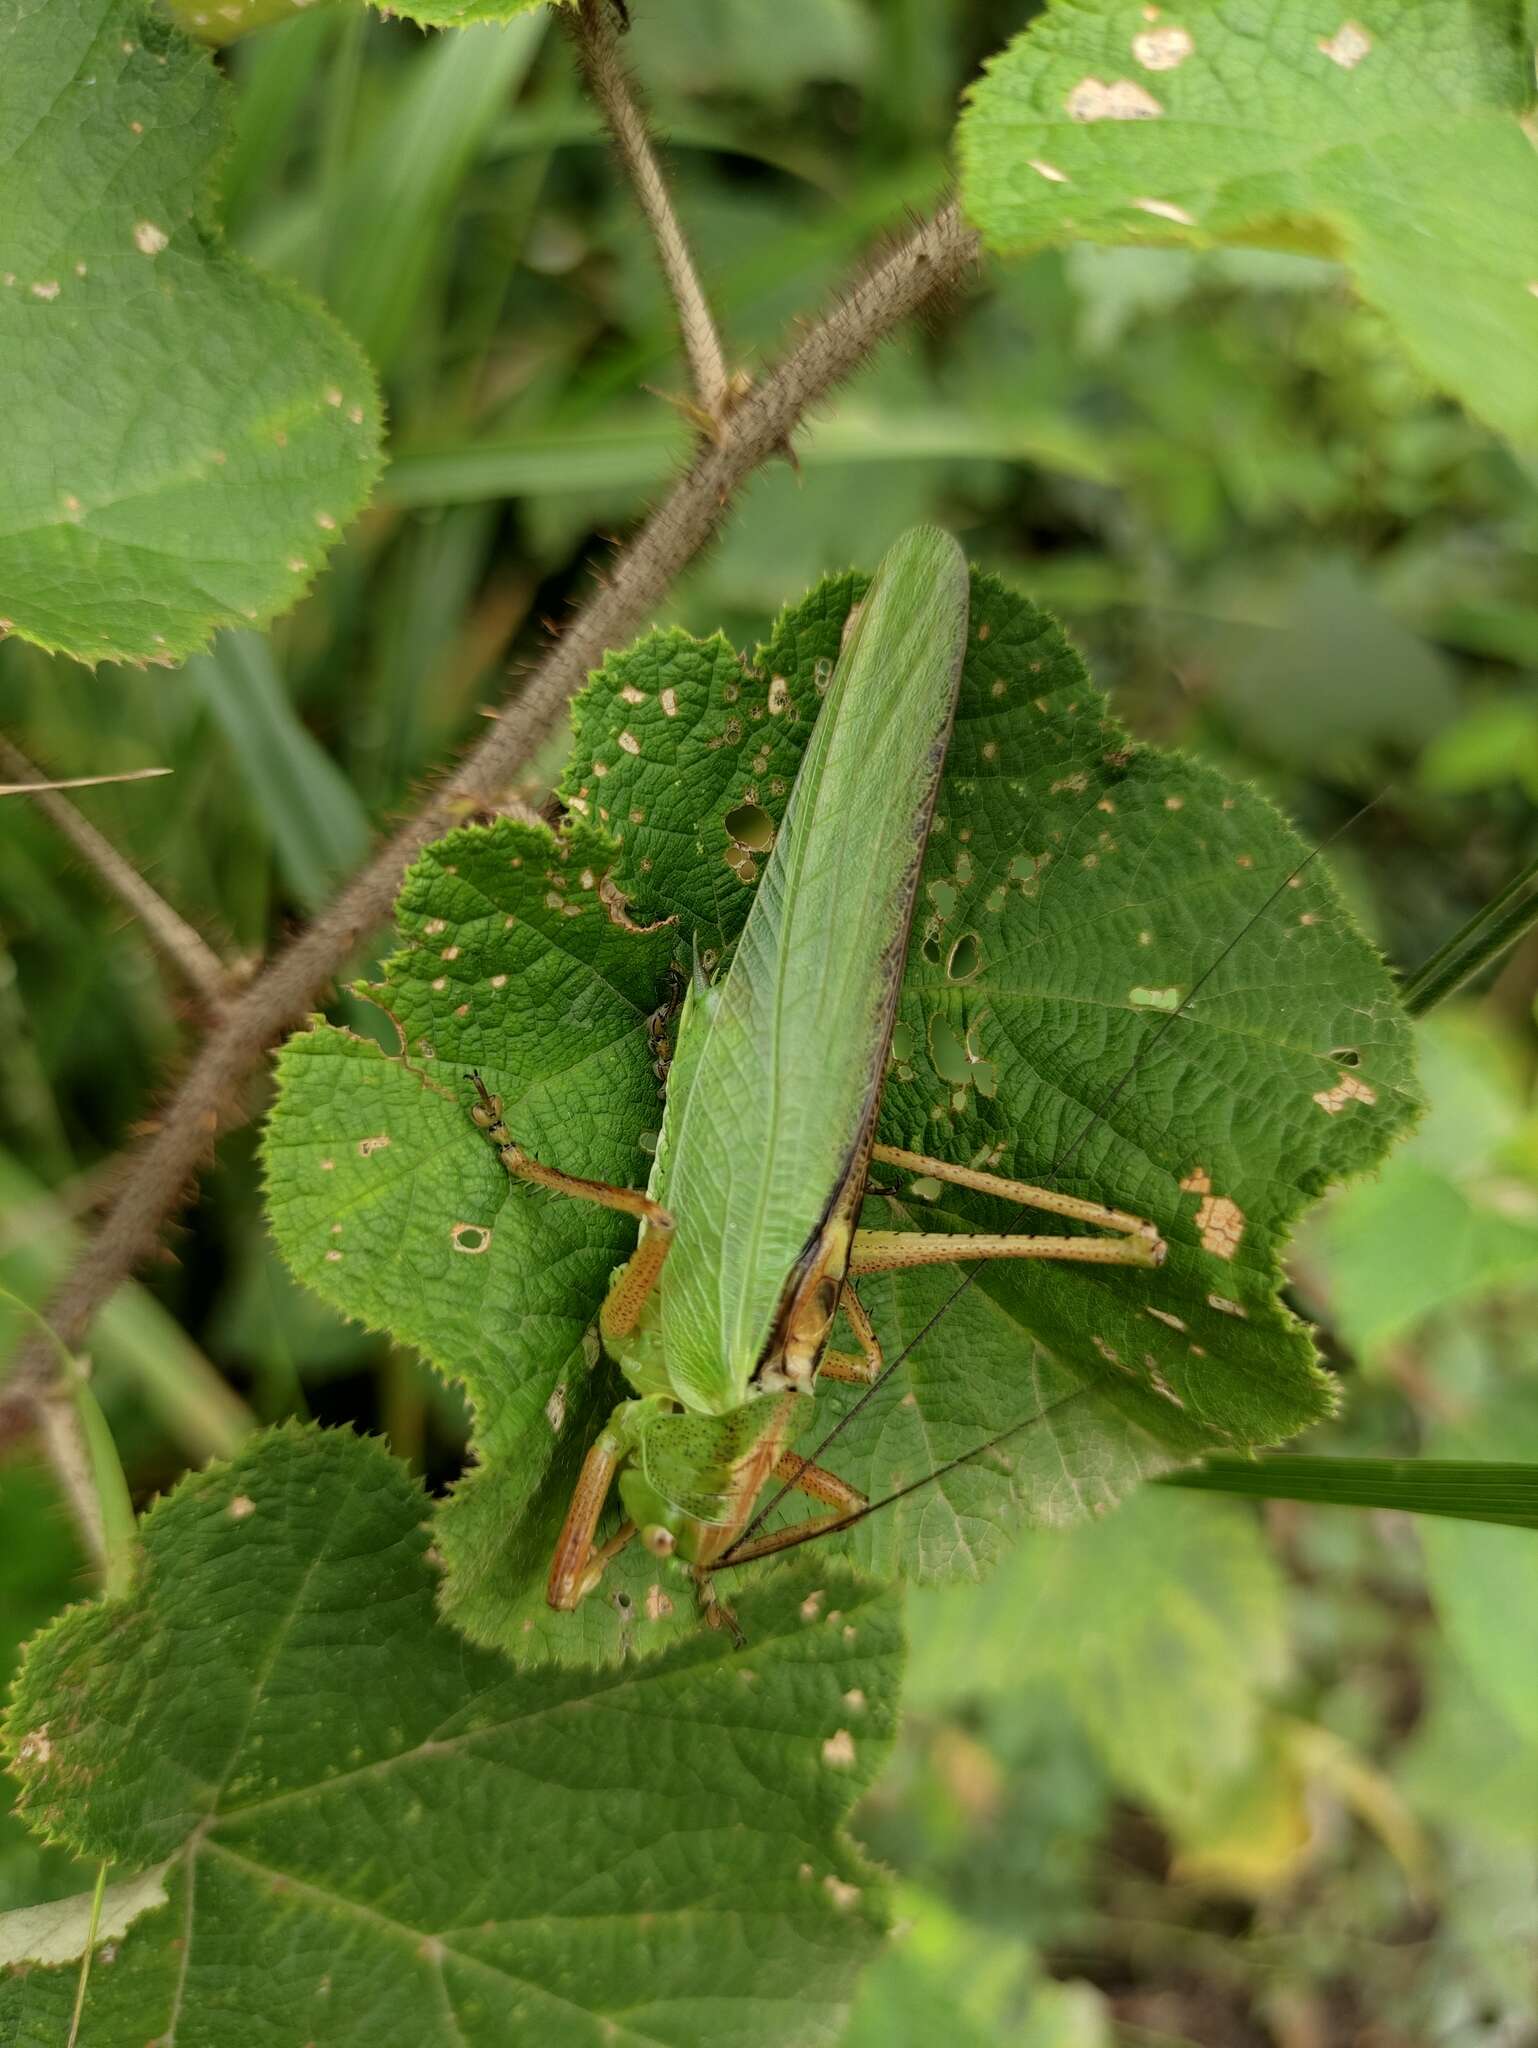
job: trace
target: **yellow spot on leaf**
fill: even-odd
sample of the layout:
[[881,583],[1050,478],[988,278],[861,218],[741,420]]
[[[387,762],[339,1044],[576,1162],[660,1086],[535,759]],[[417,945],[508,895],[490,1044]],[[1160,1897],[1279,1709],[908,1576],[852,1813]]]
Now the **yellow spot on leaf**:
[[1171,25],[1142,32],[1132,38],[1132,51],[1138,62],[1149,71],[1166,71],[1175,69],[1192,54],[1194,43],[1188,31],[1182,27]]
[[1152,216],[1186,226],[1192,226],[1196,224],[1193,216],[1183,208],[1171,202],[1149,197],[1134,198],[1131,203],[1134,208]]
[[1373,48],[1372,38],[1368,31],[1354,20],[1344,21],[1333,37],[1318,40],[1316,48],[1340,68],[1348,71],[1355,68]]
[[1121,79],[1108,84],[1089,75],[1074,85],[1065,100],[1065,110],[1071,119],[1087,123],[1103,120],[1129,121],[1159,118],[1165,109],[1136,81]]
[[1313,1094],[1313,1101],[1328,1114],[1337,1114],[1354,1100],[1370,1106],[1377,1102],[1376,1091],[1350,1073],[1341,1073],[1337,1085],[1333,1088]]

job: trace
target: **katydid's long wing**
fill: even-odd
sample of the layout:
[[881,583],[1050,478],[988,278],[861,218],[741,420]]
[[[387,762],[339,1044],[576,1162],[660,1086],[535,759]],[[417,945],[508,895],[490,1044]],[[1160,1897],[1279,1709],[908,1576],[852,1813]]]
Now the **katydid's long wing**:
[[740,1402],[772,1325],[786,1281],[842,1179],[882,1076],[922,859],[959,688],[969,608],[968,568],[954,539],[926,527],[901,538],[886,555],[840,656],[786,815],[709,1026],[673,1142],[667,1197],[680,1227],[667,1270],[660,1321],[670,1378],[687,1405],[717,1413]]

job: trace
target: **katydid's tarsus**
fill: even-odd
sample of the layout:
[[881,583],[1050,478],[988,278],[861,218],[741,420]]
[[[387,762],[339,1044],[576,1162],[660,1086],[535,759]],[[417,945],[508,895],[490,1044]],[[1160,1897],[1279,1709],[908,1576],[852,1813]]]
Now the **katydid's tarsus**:
[[[893,545],[850,624],[779,834],[727,972],[713,984],[696,970],[678,1025],[653,1171],[645,1193],[576,1178],[524,1152],[480,1081],[471,1112],[513,1177],[638,1217],[641,1236],[602,1304],[599,1333],[632,1389],[587,1454],[551,1567],[547,1596],[556,1609],[574,1608],[597,1584],[609,1559],[637,1532],[655,1556],[676,1558],[703,1578],[729,1551],[735,1564],[783,1547],[788,1531],[742,1540],[760,1494],[772,1479],[808,1494],[829,1512],[795,1528],[795,1541],[846,1520],[864,1504],[854,1488],[792,1452],[818,1376],[870,1384],[883,1372],[880,1347],[851,1282],[863,1274],[966,1259],[1055,1259],[1154,1268],[1166,1250],[1153,1224],[1119,1210],[873,1142],[924,849],[953,720],[968,629],[969,571],[948,534],[920,528]],[[859,1230],[858,1216],[873,1161],[954,1183],[1064,1218],[1082,1228],[1074,1235],[947,1235]],[[601,1511],[616,1484],[628,1519],[608,1543],[595,1543]],[[861,1347],[858,1355],[827,1352],[829,1333],[841,1307]]]

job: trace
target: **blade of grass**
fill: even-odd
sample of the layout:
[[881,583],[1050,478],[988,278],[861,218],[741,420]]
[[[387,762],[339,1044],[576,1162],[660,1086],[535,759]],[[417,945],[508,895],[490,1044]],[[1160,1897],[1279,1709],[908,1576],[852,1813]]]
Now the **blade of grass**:
[[1283,1452],[1253,1459],[1216,1455],[1194,1468],[1167,1475],[1160,1483],[1182,1488],[1331,1505],[1373,1508],[1538,1529],[1538,1464],[1421,1459],[1395,1460],[1301,1455]]
[[104,1860],[99,1866],[93,1893],[88,1930],[82,1955],[74,2005],[66,2048],[77,2048],[85,2001],[96,1942],[109,1865]]
[[1495,898],[1472,917],[1405,984],[1401,996],[1408,1014],[1419,1017],[1453,994],[1517,943],[1538,921],[1538,857],[1534,859]]
[[330,275],[330,303],[382,373],[394,368],[412,321],[428,296],[431,278],[450,247],[448,222],[461,184],[497,114],[527,79],[547,29],[543,10],[502,26],[482,24],[439,35],[406,70],[405,81],[388,115],[378,122],[342,177],[332,224],[334,254]]
[[[401,506],[415,508],[537,494],[629,490],[644,495],[675,470],[690,441],[687,424],[646,415],[634,422],[571,432],[488,435],[400,452],[383,482],[381,496]],[[877,465],[923,459],[1021,462],[1096,483],[1110,480],[1105,457],[1091,438],[1056,420],[987,415],[943,406],[899,413],[851,404],[835,418],[814,424],[796,446],[803,469]]]
[[[39,1409],[40,1428],[56,1471],[64,1481],[83,1532],[100,1538],[103,1594],[120,1598],[131,1589],[138,1552],[138,1533],[131,1499],[112,1433],[92,1390],[85,1361],[73,1355],[45,1318],[9,1290],[0,1286],[0,1302],[8,1303],[54,1351],[59,1365],[57,1390]],[[73,1409],[74,1430],[68,1427],[67,1411]]]
[[368,817],[349,781],[301,721],[285,689],[268,642],[257,633],[221,633],[211,653],[188,660],[183,674],[200,692],[229,743],[234,771],[249,793],[256,812],[269,826],[279,866],[289,887],[304,909],[319,908],[341,878],[358,866],[372,839]]
[[[250,1411],[159,1303],[137,1283],[123,1285],[104,1310],[91,1339],[99,1387],[109,1395],[125,1390],[163,1425],[191,1462],[231,1455],[256,1424]],[[9,1295],[21,1303],[28,1318],[67,1269],[85,1238],[47,1191],[14,1159],[0,1152],[0,1267]],[[0,1358],[7,1352],[5,1318],[0,1317]]]

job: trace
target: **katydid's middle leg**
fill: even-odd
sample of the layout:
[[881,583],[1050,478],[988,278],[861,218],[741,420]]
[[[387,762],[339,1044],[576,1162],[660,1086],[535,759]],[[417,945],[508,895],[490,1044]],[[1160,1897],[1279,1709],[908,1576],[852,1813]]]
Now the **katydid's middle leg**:
[[473,1120],[496,1148],[500,1161],[509,1175],[567,1196],[639,1218],[648,1230],[612,1285],[600,1311],[600,1328],[605,1337],[623,1337],[633,1330],[662,1269],[673,1240],[675,1225],[672,1213],[643,1192],[579,1177],[541,1163],[517,1144],[503,1119],[501,1099],[490,1094],[478,1073],[472,1077],[480,1098],[470,1111]]
[[849,1271],[860,1274],[977,1259],[1030,1258],[1154,1268],[1163,1264],[1168,1250],[1156,1227],[1145,1219],[1092,1201],[890,1146],[876,1145],[871,1151],[873,1160],[1097,1227],[1107,1235],[1059,1237],[1009,1233],[962,1234],[856,1231]]
[[818,1366],[818,1376],[839,1382],[870,1386],[880,1379],[885,1369],[884,1357],[871,1321],[852,1286],[846,1281],[841,1288],[840,1305],[862,1350],[859,1356],[841,1352],[825,1352]]

